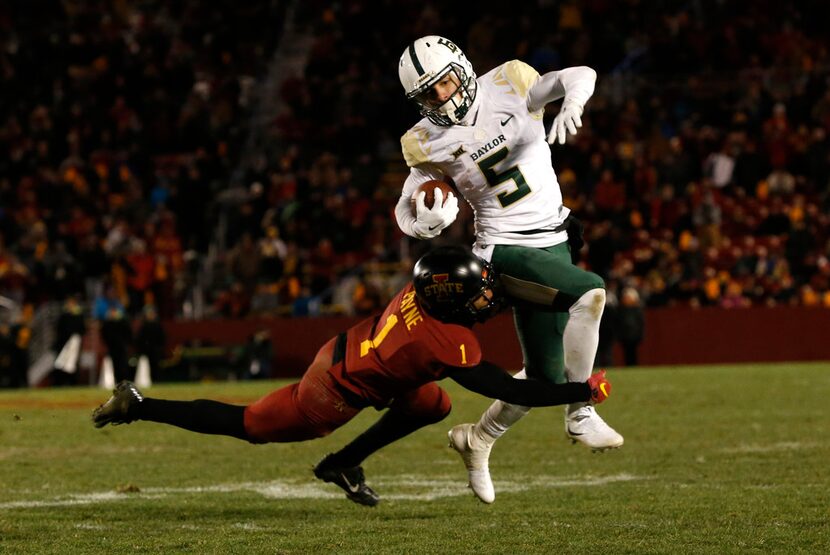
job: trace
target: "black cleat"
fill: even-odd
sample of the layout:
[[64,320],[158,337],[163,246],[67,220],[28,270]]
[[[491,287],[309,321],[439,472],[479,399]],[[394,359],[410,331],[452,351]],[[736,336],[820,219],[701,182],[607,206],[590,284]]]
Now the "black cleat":
[[334,483],[346,492],[347,498],[359,504],[367,506],[376,506],[380,501],[380,497],[369,487],[366,484],[363,470],[361,466],[351,467],[339,467],[332,465],[330,461],[334,454],[329,454],[315,466],[313,470],[314,474],[317,478],[329,483]]
[[133,383],[125,380],[118,383],[114,390],[112,395],[109,400],[95,409],[92,414],[92,419],[96,428],[100,428],[108,424],[118,425],[132,423],[136,418],[136,411],[137,405],[143,401],[143,396]]

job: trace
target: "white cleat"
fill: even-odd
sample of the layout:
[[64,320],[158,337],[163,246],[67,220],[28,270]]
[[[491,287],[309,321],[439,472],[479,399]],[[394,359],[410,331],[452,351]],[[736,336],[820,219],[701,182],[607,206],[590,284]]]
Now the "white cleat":
[[484,442],[473,433],[473,424],[468,423],[455,426],[448,432],[449,446],[454,449],[461,455],[468,473],[469,486],[479,500],[485,503],[493,503],[495,499],[495,493],[489,470],[489,455],[493,444]]
[[574,443],[580,442],[591,448],[594,452],[598,452],[621,447],[624,442],[624,438],[606,423],[597,413],[592,405],[587,405],[577,410],[565,418],[565,429],[567,437]]

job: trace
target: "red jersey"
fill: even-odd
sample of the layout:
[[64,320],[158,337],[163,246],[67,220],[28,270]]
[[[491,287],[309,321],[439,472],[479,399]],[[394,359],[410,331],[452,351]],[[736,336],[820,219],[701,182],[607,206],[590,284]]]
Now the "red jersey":
[[386,406],[397,396],[431,382],[444,378],[447,366],[468,367],[477,365],[481,360],[481,349],[477,338],[469,328],[460,325],[444,323],[430,316],[420,307],[411,282],[392,299],[380,316],[371,317],[346,331],[346,349],[342,362],[332,368],[331,373],[339,384],[379,408]]

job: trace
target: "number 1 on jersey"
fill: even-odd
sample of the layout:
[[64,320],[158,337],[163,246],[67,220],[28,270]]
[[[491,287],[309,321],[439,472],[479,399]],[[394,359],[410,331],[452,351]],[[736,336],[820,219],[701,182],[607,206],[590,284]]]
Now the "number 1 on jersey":
[[466,355],[465,344],[461,344],[460,347],[461,355],[462,361],[461,359],[461,364],[466,364],[467,362]]
[[378,348],[387,335],[399,320],[395,314],[388,315],[388,317],[383,327],[376,335],[373,339],[367,339],[361,342],[360,347],[360,357],[366,356],[372,348]]

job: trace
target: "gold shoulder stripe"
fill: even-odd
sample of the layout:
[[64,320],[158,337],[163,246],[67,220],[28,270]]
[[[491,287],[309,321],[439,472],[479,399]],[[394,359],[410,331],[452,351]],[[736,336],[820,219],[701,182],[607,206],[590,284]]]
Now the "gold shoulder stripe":
[[408,167],[414,167],[429,162],[429,156],[431,153],[431,147],[424,147],[430,138],[427,130],[419,126],[415,126],[406,133],[401,139],[402,150],[405,161]]
[[510,86],[510,82],[506,79],[504,71],[504,66],[500,66],[499,68],[493,76],[493,82],[498,86]]
[[539,77],[538,72],[531,66],[519,60],[512,60],[503,64],[503,70],[505,76],[519,96],[526,98],[529,90]]

